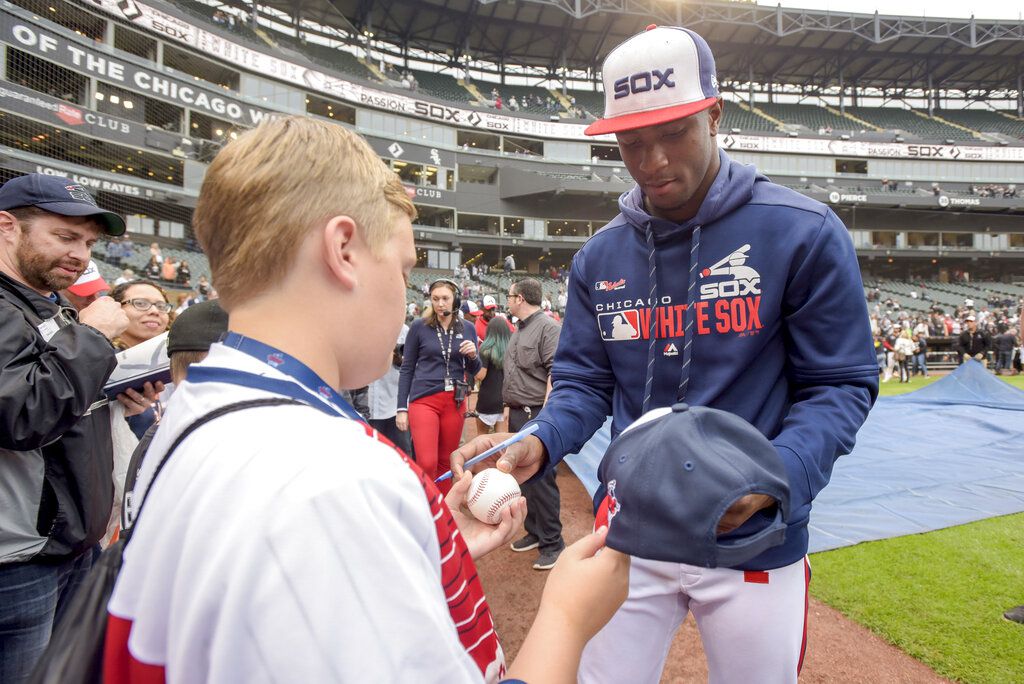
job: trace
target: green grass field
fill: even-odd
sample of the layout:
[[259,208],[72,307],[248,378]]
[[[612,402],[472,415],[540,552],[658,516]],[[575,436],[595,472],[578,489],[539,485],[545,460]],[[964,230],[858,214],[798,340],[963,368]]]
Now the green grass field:
[[[880,385],[880,396],[890,396],[908,393],[926,386],[946,376],[936,376],[934,374],[927,378],[920,376],[913,377],[909,383],[899,383],[895,377],[888,382]],[[1020,390],[1024,390],[1024,375],[1016,376],[993,376]]]
[[1021,682],[1024,678],[1024,626],[1003,619],[1003,611],[1024,603],[1024,514],[1016,514],[922,534],[872,542],[813,555],[811,561],[813,576],[811,593],[950,679],[972,683]]
[[[1024,512],[923,534],[866,543],[813,555],[811,593],[951,680],[981,684],[1024,681],[1024,626],[1003,619],[1003,611],[1024,603]],[[916,390],[940,379],[934,376],[902,384],[892,381],[881,385],[881,395],[896,395]],[[1024,376],[1003,376],[998,379],[1024,391]]]

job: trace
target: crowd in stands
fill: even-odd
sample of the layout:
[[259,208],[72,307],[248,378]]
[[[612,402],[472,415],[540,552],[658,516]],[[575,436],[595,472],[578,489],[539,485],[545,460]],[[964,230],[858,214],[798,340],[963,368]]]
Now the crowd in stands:
[[[986,302],[980,303],[969,297],[951,310],[934,303],[927,313],[913,312],[903,308],[898,299],[873,288],[867,295],[875,347],[883,383],[897,376],[900,382],[908,382],[915,375],[928,375],[928,359],[960,364],[972,358],[993,368],[996,374],[1019,374],[1021,370],[1021,314],[1024,309],[1024,297],[1016,298],[1000,293],[989,293]],[[920,285],[909,294],[914,298],[931,301],[924,285]],[[943,351],[930,350],[930,341],[941,338]]]
[[1015,184],[1003,185],[987,184],[989,185],[972,185],[968,186],[968,194],[983,197],[992,197],[1013,198],[1017,197],[1017,190]]
[[212,16],[213,23],[217,25],[232,31],[236,30],[238,25],[238,21],[234,15],[217,9]]

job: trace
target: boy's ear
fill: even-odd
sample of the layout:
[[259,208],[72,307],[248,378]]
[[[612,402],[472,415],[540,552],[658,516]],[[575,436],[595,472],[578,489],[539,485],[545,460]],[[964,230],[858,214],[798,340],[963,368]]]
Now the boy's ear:
[[356,224],[352,218],[343,215],[333,217],[327,222],[322,230],[322,254],[327,269],[341,286],[350,289],[354,288],[357,284],[356,262],[357,258],[354,248],[358,241],[356,237]]

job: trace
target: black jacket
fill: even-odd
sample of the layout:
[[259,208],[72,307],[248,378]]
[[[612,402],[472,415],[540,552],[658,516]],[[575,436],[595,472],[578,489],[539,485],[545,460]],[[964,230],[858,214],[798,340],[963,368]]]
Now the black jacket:
[[968,330],[965,329],[960,335],[957,342],[957,347],[961,355],[966,354],[972,357],[980,353],[986,353],[991,350],[992,345],[990,336],[980,329],[976,330],[973,334]]
[[97,543],[104,534],[111,510],[113,495],[110,411],[101,389],[115,366],[115,349],[101,333],[77,322],[77,313],[62,300],[54,302],[0,273],[0,480],[4,496],[0,506],[0,563],[39,559],[60,559],[74,556]]

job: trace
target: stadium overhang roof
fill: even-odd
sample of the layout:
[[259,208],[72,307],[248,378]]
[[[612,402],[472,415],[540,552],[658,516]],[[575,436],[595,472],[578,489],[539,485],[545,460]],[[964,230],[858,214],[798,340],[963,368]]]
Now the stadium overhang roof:
[[290,17],[299,16],[355,34],[373,33],[374,39],[395,46],[396,54],[406,47],[448,56],[454,64],[467,55],[499,65],[533,67],[554,76],[563,67],[597,74],[603,57],[618,43],[651,23],[688,26],[706,36],[716,56],[720,82],[728,83],[774,83],[801,86],[810,91],[842,85],[898,91],[927,88],[983,92],[1019,89],[1024,65],[1024,22],[905,17],[760,6],[745,2],[698,2],[678,0],[302,0],[298,2],[260,0],[259,5],[273,8]]

